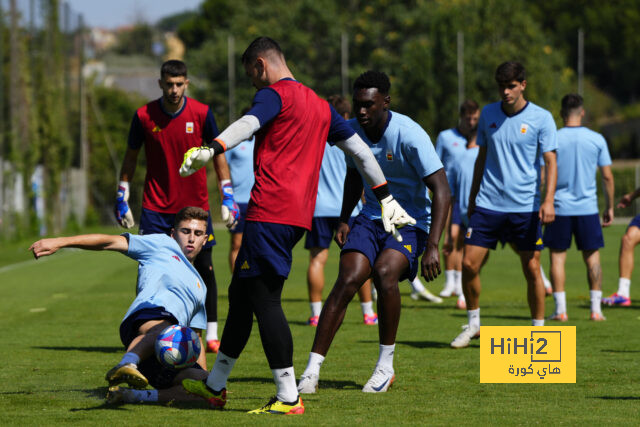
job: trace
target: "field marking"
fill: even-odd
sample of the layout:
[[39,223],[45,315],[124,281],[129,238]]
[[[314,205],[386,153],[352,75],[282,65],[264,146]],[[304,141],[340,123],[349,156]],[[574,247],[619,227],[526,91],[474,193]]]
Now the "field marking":
[[[37,260],[33,259],[23,261],[1,267],[0,268],[0,274],[17,269],[27,266],[29,266],[37,262],[41,264],[41,263],[49,261],[52,257],[48,256],[47,257],[43,257]],[[57,253],[56,259],[61,257],[66,255],[66,254],[79,251],[79,249],[73,248],[65,248]]]

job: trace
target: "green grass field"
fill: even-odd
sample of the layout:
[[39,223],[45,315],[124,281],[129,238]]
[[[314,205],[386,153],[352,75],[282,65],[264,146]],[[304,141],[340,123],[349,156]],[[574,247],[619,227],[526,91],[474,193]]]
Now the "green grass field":
[[[567,264],[567,299],[570,325],[577,327],[577,384],[479,384],[479,341],[473,341],[470,349],[452,350],[448,345],[466,321],[466,313],[455,309],[453,298],[440,305],[410,300],[408,283],[400,283],[403,302],[395,359],[396,383],[389,392],[373,396],[359,391],[371,373],[378,356],[377,327],[363,325],[357,299],[353,302],[323,366],[318,394],[303,396],[307,412],[303,416],[283,419],[263,416],[259,422],[326,424],[544,424],[638,424],[640,394],[639,377],[640,338],[636,331],[640,324],[640,303],[627,308],[603,308],[608,320],[598,324],[589,321],[589,301],[585,270],[579,252],[570,251]],[[263,405],[275,390],[256,328],[230,379],[227,409],[213,412],[201,405],[128,405],[113,407],[103,403],[106,392],[105,372],[119,361],[123,352],[118,334],[119,324],[135,293],[136,263],[121,254],[68,250],[35,262],[26,250],[30,243],[4,244],[0,250],[0,319],[6,362],[0,372],[0,411],[2,424],[39,425],[63,424],[184,425],[217,422],[224,424],[247,424],[259,421],[243,412]],[[524,280],[515,254],[508,250],[494,251],[483,272],[482,321],[484,325],[530,326]],[[294,363],[297,376],[304,370],[315,330],[304,323],[308,316],[306,281],[307,253],[299,243],[294,252],[294,265],[282,297],[294,338]],[[617,285],[617,250],[625,226],[614,226],[604,231],[607,247],[602,253],[605,296],[613,292]],[[227,262],[228,233],[218,229],[214,260],[219,288],[220,323],[224,322],[227,309],[226,289],[230,278]],[[337,274],[337,250],[334,246],[327,270],[327,294]],[[442,290],[443,277],[428,287],[435,292]],[[637,296],[638,276],[636,272],[631,295]],[[547,298],[547,316],[553,309],[552,298]],[[543,252],[544,266],[548,266],[548,252]],[[116,234],[121,231],[114,228],[102,231]],[[209,367],[214,357],[208,356]]]

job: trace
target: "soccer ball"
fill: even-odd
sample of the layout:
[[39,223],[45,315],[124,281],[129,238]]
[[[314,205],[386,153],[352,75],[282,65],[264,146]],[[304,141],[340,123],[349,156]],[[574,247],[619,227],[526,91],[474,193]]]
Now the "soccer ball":
[[158,335],[155,344],[155,350],[158,361],[165,366],[176,369],[181,369],[189,367],[195,364],[201,351],[201,347],[199,337],[191,328],[178,325],[172,325],[167,328]]

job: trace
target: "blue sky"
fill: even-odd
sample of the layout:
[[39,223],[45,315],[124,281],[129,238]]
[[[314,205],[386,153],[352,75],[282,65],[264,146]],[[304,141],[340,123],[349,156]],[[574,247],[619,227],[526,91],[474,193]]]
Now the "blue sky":
[[[86,25],[110,28],[114,28],[124,25],[129,25],[141,20],[152,23],[163,17],[184,11],[197,9],[202,0],[66,0],[74,14],[82,14]],[[32,0],[18,0],[18,4],[26,18],[28,7]],[[8,0],[0,0],[4,10],[8,9]],[[36,5],[41,0],[36,0]]]

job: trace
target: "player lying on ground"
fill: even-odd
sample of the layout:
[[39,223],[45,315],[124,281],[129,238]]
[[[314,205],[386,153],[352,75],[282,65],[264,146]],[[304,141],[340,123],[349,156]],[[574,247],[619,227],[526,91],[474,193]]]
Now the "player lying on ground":
[[[106,379],[109,383],[108,401],[131,403],[145,401],[156,401],[161,402],[194,400],[194,396],[187,394],[179,383],[186,378],[201,380],[207,377],[205,352],[201,351],[198,361],[193,367],[180,370],[165,367],[156,359],[154,346],[157,335],[170,325],[177,324],[193,328],[199,335],[206,326],[205,298],[207,289],[192,263],[208,239],[206,231],[208,212],[196,207],[187,207],[177,213],[174,227],[170,237],[164,234],[134,235],[127,233],[116,235],[95,234],[43,239],[32,244],[30,248],[36,258],[53,254],[62,248],[70,247],[91,250],[108,250],[120,252],[139,262],[137,295],[126,314],[120,326],[120,337],[127,351],[118,364],[107,372]],[[120,388],[120,383],[126,383],[133,388]],[[155,390],[145,389],[148,385],[154,386]]]

